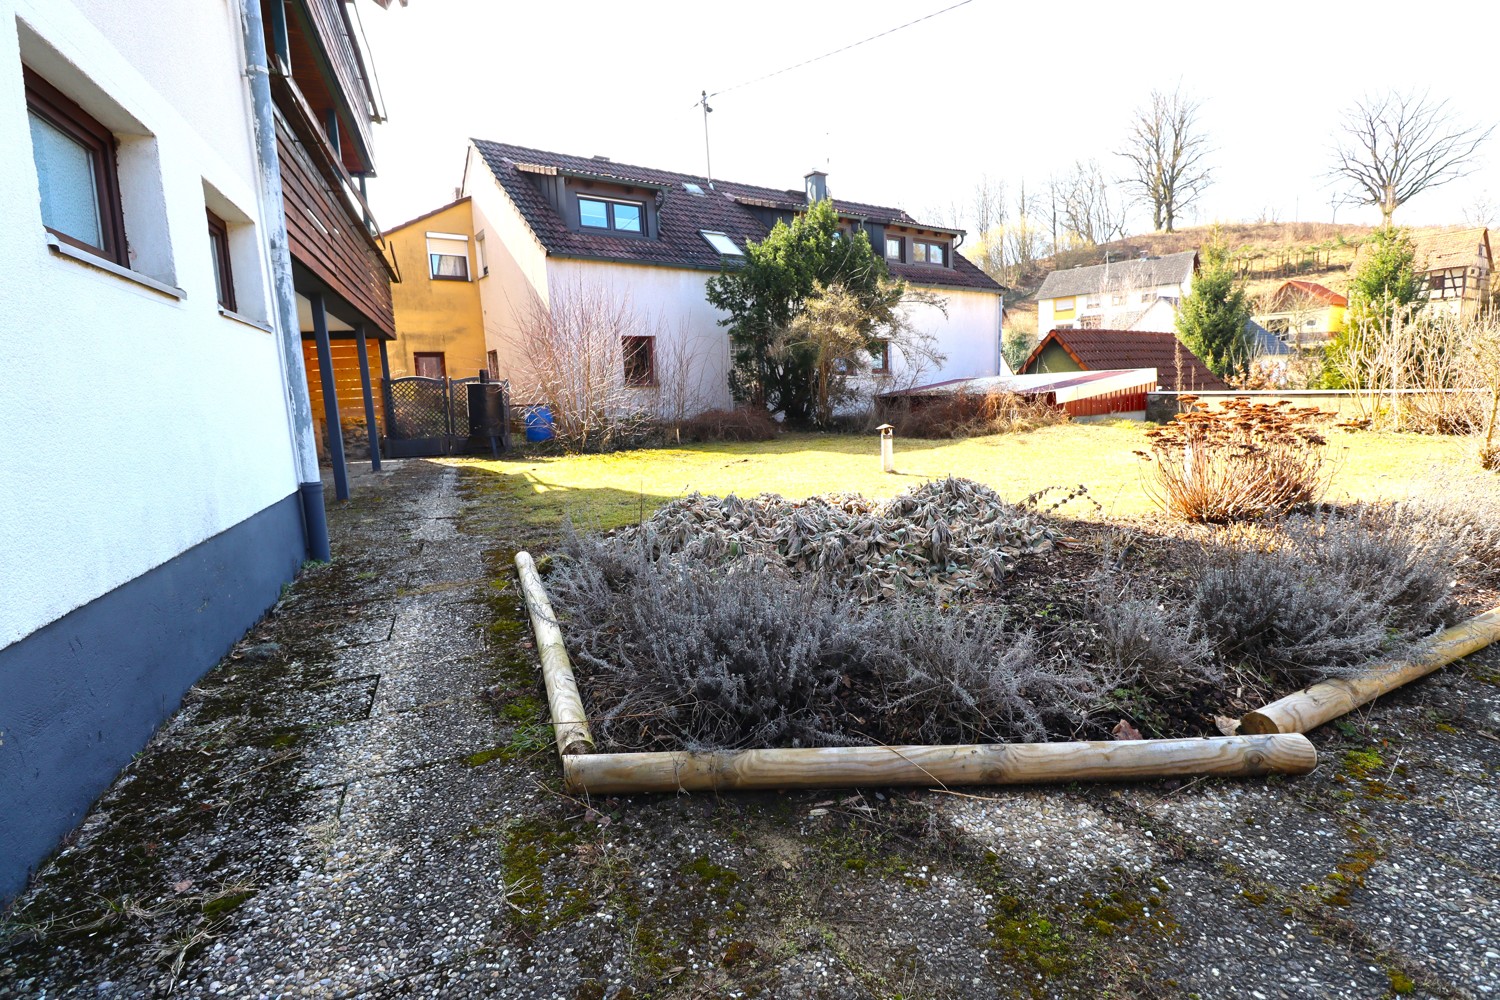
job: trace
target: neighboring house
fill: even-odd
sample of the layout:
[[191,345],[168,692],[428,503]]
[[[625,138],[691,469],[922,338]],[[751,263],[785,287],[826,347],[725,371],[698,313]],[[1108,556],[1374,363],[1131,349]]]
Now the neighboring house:
[[1246,346],[1252,362],[1271,358],[1288,358],[1295,353],[1295,349],[1278,336],[1251,318],[1245,322]]
[[1053,329],[1037,346],[1020,369],[1019,374],[1029,374],[1154,368],[1157,372],[1158,389],[1170,391],[1221,390],[1231,388],[1171,333],[1113,330],[1077,329]]
[[487,351],[478,282],[488,274],[483,234],[475,234],[470,200],[467,196],[388,230],[383,234],[403,279],[392,287],[396,338],[387,345],[390,377],[462,378],[476,376],[482,368],[498,378],[498,355]]
[[1440,310],[1464,317],[1472,316],[1492,301],[1493,259],[1487,227],[1417,230],[1410,233],[1414,248],[1414,266],[1422,278],[1428,309]]
[[[0,591],[0,900],[12,895],[177,705],[185,691],[264,613],[307,558],[328,558],[328,544],[296,312],[294,273],[276,182],[294,177],[277,159],[259,1],[0,0],[0,202],[6,217],[0,242],[7,264],[0,316],[7,343],[5,473],[0,478],[0,545],[5,569]],[[267,8],[326,18],[343,12],[336,0],[297,0]],[[349,263],[336,256],[316,265],[335,271]]]
[[[617,301],[627,301],[640,320],[640,335],[629,337],[620,376],[623,386],[638,386],[643,410],[668,391],[688,393],[694,409],[729,406],[730,343],[719,312],[705,300],[706,281],[745,253],[746,242],[763,239],[778,220],[789,220],[828,194],[825,173],[808,173],[802,191],[768,188],[492,142],[475,140],[468,150],[462,194],[471,198],[475,238],[487,239],[488,276],[478,280],[485,321],[486,350],[496,353],[498,375],[515,383],[518,400],[524,400],[529,381],[524,319],[536,304],[556,310],[559,303],[602,291]],[[1004,374],[1001,352],[1002,288],[959,253],[962,231],[924,224],[901,210],[834,199],[845,230],[859,227],[885,256],[891,272],[916,288],[939,293],[946,301],[946,313],[926,304],[909,307],[914,324],[932,334],[946,359],[942,366],[921,371],[892,350],[877,365],[877,390],[930,379]],[[669,390],[669,376],[684,384]]]
[[1255,322],[1293,348],[1305,349],[1321,347],[1343,330],[1347,305],[1347,298],[1315,282],[1301,280],[1287,280],[1263,304],[1262,309],[1253,316]]
[[[1038,330],[1067,329],[1131,329],[1136,323],[1147,322],[1158,328],[1188,293],[1198,266],[1198,256],[1194,250],[1178,253],[1055,271],[1047,275],[1035,296],[1038,306]],[[1172,330],[1171,324],[1159,332]]]
[[[363,195],[365,178],[374,173],[372,123],[383,118],[351,18],[347,0],[262,0],[275,114],[275,135],[306,372],[320,441],[333,468],[337,498],[348,498],[344,452],[344,427],[363,428],[371,416],[378,425],[368,340],[379,343],[383,368],[385,342],[395,335],[390,283],[398,278]],[[379,459],[374,427],[364,430],[374,463]]]

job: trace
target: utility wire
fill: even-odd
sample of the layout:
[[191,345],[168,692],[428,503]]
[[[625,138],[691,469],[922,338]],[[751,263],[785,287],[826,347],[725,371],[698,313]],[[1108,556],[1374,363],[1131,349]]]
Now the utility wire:
[[700,103],[695,101],[694,108],[709,98],[732,91],[744,88],[850,50],[933,18],[968,4],[973,0],[959,0],[961,1],[913,20],[844,46],[763,75],[705,95]]

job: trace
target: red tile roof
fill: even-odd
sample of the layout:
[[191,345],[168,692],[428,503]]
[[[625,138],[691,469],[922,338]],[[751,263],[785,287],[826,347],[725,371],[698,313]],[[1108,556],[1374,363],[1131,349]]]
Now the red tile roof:
[[1346,297],[1320,284],[1305,280],[1293,279],[1287,281],[1277,289],[1272,301],[1278,308],[1269,311],[1277,311],[1283,302],[1295,301],[1296,299],[1317,301],[1329,306],[1346,307],[1348,303]]
[[[704,177],[475,139],[474,144],[498,182],[510,198],[549,255],[615,260],[630,263],[721,270],[722,259],[700,234],[704,230],[722,232],[743,248],[747,241],[764,239],[770,229],[750,207],[789,212],[802,211],[807,206],[803,193],[716,180],[711,188]],[[576,173],[616,183],[653,189],[660,233],[656,240],[571,231],[527,173]],[[909,263],[888,262],[890,272],[911,284],[1001,292],[1004,288],[956,251],[952,254],[952,268]],[[923,224],[900,209],[834,199],[839,214],[876,222],[924,229]],[[683,188],[683,184],[697,184],[705,193],[696,196]]]
[[1168,391],[1224,390],[1231,387],[1212,372],[1204,362],[1184,346],[1173,333],[1093,329],[1053,329],[1039,344],[1019,370],[1022,374],[1042,370],[1036,367],[1045,348],[1056,343],[1085,371],[1143,368],[1157,368],[1159,387]]

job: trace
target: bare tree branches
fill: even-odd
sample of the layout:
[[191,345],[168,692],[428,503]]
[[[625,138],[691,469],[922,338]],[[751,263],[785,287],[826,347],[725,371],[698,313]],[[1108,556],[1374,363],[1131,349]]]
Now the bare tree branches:
[[1087,244],[1100,244],[1122,237],[1125,232],[1125,210],[1118,198],[1112,197],[1111,188],[1096,160],[1076,162],[1072,173],[1057,186],[1056,195],[1061,218],[1068,233]]
[[1132,171],[1125,183],[1134,190],[1137,199],[1152,206],[1153,224],[1157,231],[1174,232],[1175,218],[1193,203],[1211,182],[1211,171],[1203,161],[1212,150],[1199,120],[1200,103],[1182,94],[1180,87],[1169,93],[1153,90],[1148,104],[1135,112],[1124,147],[1117,154],[1132,163]]
[[1390,225],[1394,211],[1420,192],[1471,174],[1475,154],[1496,128],[1461,124],[1445,100],[1433,101],[1429,93],[1390,93],[1380,97],[1365,96],[1344,113],[1341,124],[1343,139],[1333,150],[1332,177],[1347,184],[1359,204],[1380,207],[1385,225]]

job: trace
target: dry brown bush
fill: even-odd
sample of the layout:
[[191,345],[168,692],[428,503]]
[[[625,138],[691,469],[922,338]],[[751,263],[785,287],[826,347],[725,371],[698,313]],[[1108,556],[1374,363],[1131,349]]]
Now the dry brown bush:
[[681,423],[681,438],[695,442],[738,441],[770,441],[779,433],[780,425],[764,408],[746,405],[731,410],[719,409],[708,410]]
[[1319,501],[1327,488],[1329,472],[1323,450],[1326,442],[1317,427],[1330,416],[1314,408],[1294,408],[1287,400],[1274,404],[1235,399],[1224,402],[1221,409],[1211,409],[1190,394],[1180,397],[1189,410],[1176,416],[1171,424],[1148,431],[1151,452],[1136,451],[1148,464],[1143,471],[1144,489],[1163,510],[1190,521],[1216,523],[1255,519],[1286,512]]
[[883,401],[877,415],[878,419],[893,426],[898,436],[924,438],[956,438],[1025,431],[1070,420],[1066,411],[1047,403],[1039,397],[1010,392],[971,393],[957,392],[939,399],[906,400],[899,397]]

